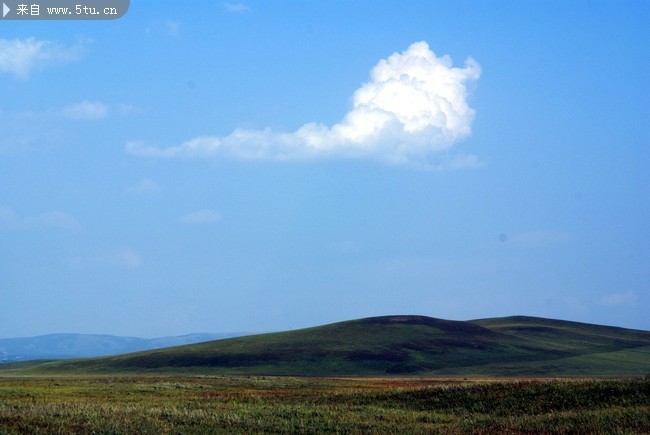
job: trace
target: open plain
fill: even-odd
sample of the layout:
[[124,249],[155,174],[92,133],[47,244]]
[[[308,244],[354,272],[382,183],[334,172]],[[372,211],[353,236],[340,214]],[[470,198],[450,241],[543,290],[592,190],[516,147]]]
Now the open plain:
[[650,381],[640,378],[598,379],[550,379],[422,378],[410,377],[388,378],[281,377],[255,376],[96,376],[0,377],[0,434],[29,433],[175,433],[326,433],[650,433]]

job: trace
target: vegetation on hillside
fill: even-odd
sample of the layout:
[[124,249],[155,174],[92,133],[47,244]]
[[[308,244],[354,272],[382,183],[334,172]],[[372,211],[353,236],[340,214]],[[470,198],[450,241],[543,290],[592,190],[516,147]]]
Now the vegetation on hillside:
[[650,332],[562,321],[524,317],[479,320],[468,322],[442,320],[421,316],[384,316],[344,322],[293,331],[256,335],[109,357],[46,363],[21,369],[25,373],[92,373],[96,374],[127,373],[173,373],[320,376],[342,375],[351,376],[457,375],[466,376],[638,376],[650,372]]

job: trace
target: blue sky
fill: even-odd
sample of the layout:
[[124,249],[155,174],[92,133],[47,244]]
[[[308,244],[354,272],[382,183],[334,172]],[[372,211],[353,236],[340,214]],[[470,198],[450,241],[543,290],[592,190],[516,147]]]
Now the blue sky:
[[418,314],[457,320],[520,314],[650,329],[650,151],[649,146],[650,3],[644,1],[408,2],[198,1],[189,3],[133,1],[128,14],[116,21],[88,22],[0,21],[0,338],[61,332],[102,333],[150,337],[204,331],[264,331],[290,329],[373,315]]

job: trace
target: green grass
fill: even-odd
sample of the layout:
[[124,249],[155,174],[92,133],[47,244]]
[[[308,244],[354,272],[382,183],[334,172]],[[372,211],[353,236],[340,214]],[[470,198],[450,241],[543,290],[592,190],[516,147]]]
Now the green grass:
[[[197,374],[330,376],[334,375],[373,376],[437,375],[482,376],[636,376],[650,373],[650,332],[529,317],[517,317],[478,320],[469,322],[450,321],[420,316],[386,316],[344,322],[294,331],[256,335],[110,357],[50,362],[12,369],[15,373],[34,374],[115,374],[192,373]],[[0,373],[13,371],[0,365]]]
[[364,378],[228,377],[130,377],[0,378],[0,433],[146,433],[157,434],[294,432],[305,433],[579,433],[650,433],[650,383],[641,379],[555,380],[453,380],[402,378]]

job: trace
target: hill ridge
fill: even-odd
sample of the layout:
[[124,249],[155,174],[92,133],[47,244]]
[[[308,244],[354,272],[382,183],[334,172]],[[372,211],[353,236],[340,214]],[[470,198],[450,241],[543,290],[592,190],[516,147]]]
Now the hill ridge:
[[78,372],[99,373],[114,372],[238,374],[277,375],[347,375],[353,376],[406,375],[634,375],[650,373],[650,332],[645,331],[525,316],[516,316],[468,321],[448,320],[419,315],[390,315],[362,318],[295,330],[255,335],[100,358],[47,363],[29,368],[32,372]]
[[51,333],[42,335],[23,337],[4,338],[0,339],[0,363],[26,361],[38,359],[72,358],[102,356],[120,354],[142,350],[148,350],[178,345],[188,344],[245,335],[245,333],[198,333],[151,338],[145,338],[104,334]]

